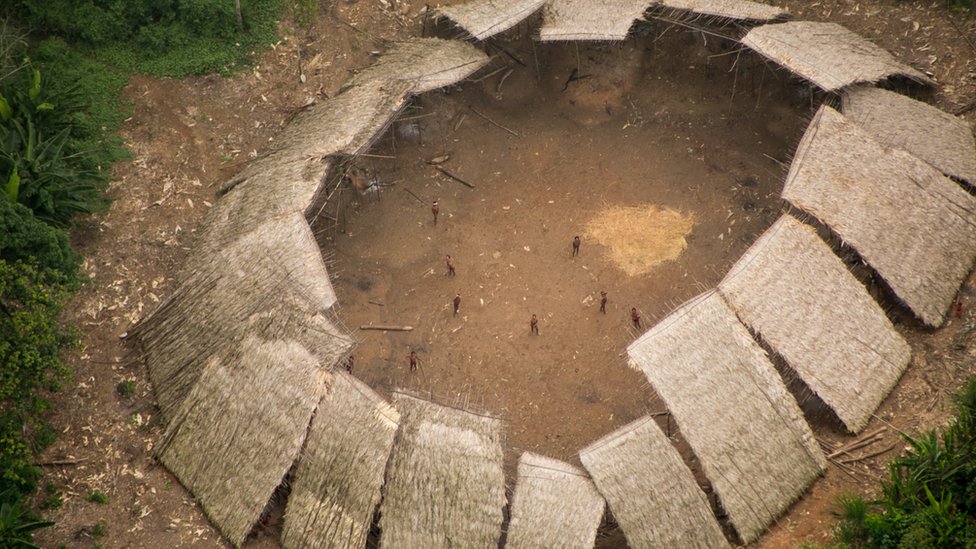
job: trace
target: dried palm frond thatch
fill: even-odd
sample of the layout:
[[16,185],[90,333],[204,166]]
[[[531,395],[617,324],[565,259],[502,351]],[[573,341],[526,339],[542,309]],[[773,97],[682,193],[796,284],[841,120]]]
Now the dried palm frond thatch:
[[836,91],[856,83],[873,83],[897,75],[928,84],[932,83],[925,75],[898,61],[888,52],[844,27],[835,23],[796,21],[779,24],[763,25],[752,29],[741,41],[744,45],[826,91]]
[[476,39],[481,40],[505,31],[529,17],[544,5],[546,0],[472,0],[461,4],[440,7],[436,11],[439,16],[449,19]]
[[644,12],[653,4],[654,0],[551,0],[545,5],[543,23],[540,29],[540,41],[549,41],[578,40],[583,41],[609,41],[626,39],[630,29],[635,21],[643,16]]
[[853,433],[863,429],[874,411],[903,373],[911,357],[911,348],[897,332],[882,310],[829,247],[813,230],[785,214],[764,233],[731,269],[718,288],[742,320],[763,338],[789,365]]
[[817,218],[853,247],[887,282],[896,295],[924,322],[932,327],[941,325],[961,283],[971,269],[976,253],[976,199],[929,165],[901,149],[884,147],[865,131],[832,108],[823,106],[812,120],[798,147],[784,186],[783,198]]
[[631,365],[642,371],[670,410],[683,435],[697,456],[737,531],[746,543],[755,540],[771,522],[787,508],[825,468],[826,460],[798,407],[764,352],[717,292],[711,290],[687,302],[628,347]]
[[497,547],[500,538],[505,494],[500,420],[437,404],[398,392],[393,395],[394,404],[402,416],[400,430],[397,435],[388,471],[381,509],[381,546],[390,548],[423,547]]
[[511,517],[506,546],[513,549],[547,549],[555,547],[593,547],[601,520],[604,514],[605,503],[591,480],[584,471],[567,463],[536,454],[526,452],[521,455],[518,466],[518,476],[511,508]]
[[330,355],[337,349],[343,352],[351,347],[351,340],[320,314],[335,302],[335,296],[316,243],[302,214],[296,213],[269,221],[218,252],[207,261],[196,261],[193,270],[186,273],[178,289],[151,314],[130,331],[129,336],[139,342],[162,416],[168,420],[195,383],[209,357],[224,348],[237,346],[248,334],[259,333],[265,338],[295,338],[317,353]]
[[354,79],[344,93],[304,112],[276,137],[274,148],[251,164],[224,187],[228,193],[210,212],[173,295],[131,331],[144,352],[160,408],[169,425],[159,453],[162,460],[198,498],[215,524],[234,544],[240,544],[300,450],[313,411],[320,400],[326,370],[347,354],[353,344],[324,313],[336,301],[323,261],[303,215],[319,190],[334,154],[356,154],[369,145],[405,103],[409,95],[434,89],[463,78],[488,61],[485,55],[469,44],[431,39],[418,39],[402,42]]
[[653,7],[677,11],[676,15],[681,16],[689,14],[730,21],[746,21],[765,22],[781,20],[789,17],[788,11],[776,6],[747,0],[656,0]]
[[249,335],[237,346],[210,357],[198,380],[175,413],[157,450],[160,460],[195,496],[212,522],[234,546],[241,545],[300,452],[312,414],[329,381],[330,375],[317,357],[295,341],[286,339],[268,340]]
[[346,372],[338,369],[333,372],[333,385],[320,402],[307,436],[305,447],[298,465],[285,513],[281,545],[286,548],[364,547],[375,509],[379,501],[385,470],[400,418],[398,412],[369,387]]
[[651,417],[646,416],[614,431],[580,451],[580,458],[608,503],[630,546],[635,548],[652,547],[710,548],[729,547],[705,495],[673,446]]
[[211,210],[179,279],[180,285],[174,295],[132,333],[139,334],[161,409],[166,417],[192,385],[216,333],[216,340],[238,341],[243,335],[243,323],[256,308],[274,297],[282,286],[292,286],[315,306],[327,310],[336,300],[314,239],[301,214],[309,206],[329,166],[326,157],[339,153],[353,154],[368,145],[406,101],[406,97],[462,78],[486,62],[486,56],[469,44],[433,39],[418,39],[399,44],[374,65],[360,73],[345,92],[299,115],[277,138],[275,148],[245,168],[234,180],[240,183]]
[[218,249],[241,233],[271,217],[294,211],[305,211],[311,204],[329,168],[331,155],[354,155],[365,151],[406,104],[410,96],[455,83],[482,67],[488,60],[486,55],[470,44],[431,38],[418,38],[397,43],[375,63],[350,80],[338,95],[301,112],[275,139],[273,148],[250,164],[223,188],[232,190],[217,203],[208,216],[197,240],[210,249]]
[[843,96],[842,111],[846,117],[866,130],[882,144],[902,148],[947,174],[976,186],[976,140],[968,123],[937,108],[897,93],[874,87],[863,86],[847,90]]

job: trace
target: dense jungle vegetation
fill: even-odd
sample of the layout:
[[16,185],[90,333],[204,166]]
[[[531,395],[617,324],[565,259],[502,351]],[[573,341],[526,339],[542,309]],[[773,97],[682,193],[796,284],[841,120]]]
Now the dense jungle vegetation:
[[63,305],[86,280],[80,269],[83,256],[69,244],[68,232],[75,224],[109,205],[105,193],[112,163],[128,157],[117,132],[128,111],[121,94],[131,72],[177,77],[208,72],[226,73],[247,64],[252,55],[273,42],[281,4],[276,0],[13,0],[0,7],[0,269],[0,547],[31,547],[32,532],[47,525],[26,508],[25,498],[36,490],[41,472],[33,457],[55,439],[44,419],[53,392],[70,379],[70,373],[60,359],[61,352],[79,343],[74,329],[58,321]]
[[916,436],[902,435],[908,447],[908,452],[889,463],[889,477],[882,487],[882,495],[877,501],[869,501],[857,496],[843,496],[838,502],[838,523],[834,529],[835,543],[831,549],[976,548],[976,378],[965,385],[957,399],[957,417],[940,434],[933,430]]

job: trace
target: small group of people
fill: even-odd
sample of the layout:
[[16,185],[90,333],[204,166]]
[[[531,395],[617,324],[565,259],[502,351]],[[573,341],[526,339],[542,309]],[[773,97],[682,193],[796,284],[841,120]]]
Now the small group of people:
[[[642,329],[641,316],[636,307],[632,307],[630,312],[631,320],[633,327],[638,330]],[[446,254],[445,261],[447,269],[447,276],[456,276],[455,262],[450,254]],[[532,313],[530,320],[530,335],[539,335],[539,322],[537,314]],[[577,234],[572,241],[572,258],[580,256],[581,237]],[[415,350],[411,350],[408,356],[410,371],[416,371],[418,363],[418,357]],[[600,290],[600,313],[606,314],[606,307],[608,300],[608,293],[604,290]],[[436,200],[432,202],[431,211],[433,218],[433,224],[437,225],[440,208],[439,202]],[[458,316],[462,297],[459,290],[453,300],[453,315]],[[351,370],[351,358],[350,358],[349,366]]]
[[[631,312],[631,320],[634,328],[639,330],[642,329],[641,316],[636,307],[632,307]],[[530,335],[539,335],[538,322],[537,314],[532,314],[530,321]],[[608,295],[606,291],[602,290],[600,292],[601,297],[600,302],[600,312],[606,315],[606,306],[608,299]]]
[[[641,317],[639,312],[636,307],[632,307],[631,312],[631,320],[635,329],[642,329]],[[577,234],[572,241],[572,257],[576,257],[580,255],[581,237]],[[538,324],[538,319],[536,314],[532,314],[530,321],[530,335],[539,335]],[[606,314],[606,305],[608,301],[608,293],[604,290],[600,290],[600,313]]]

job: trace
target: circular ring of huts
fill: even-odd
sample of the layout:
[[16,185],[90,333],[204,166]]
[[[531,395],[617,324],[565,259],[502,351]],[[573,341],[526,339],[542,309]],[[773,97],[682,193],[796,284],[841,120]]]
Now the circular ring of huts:
[[[363,547],[380,503],[383,547],[497,547],[502,538],[506,502],[502,419],[399,391],[390,403],[340,367],[355,343],[331,309],[337,299],[306,215],[321,198],[327,173],[340,159],[365,152],[414,95],[460,82],[489,61],[476,44],[542,11],[539,41],[609,41],[625,39],[636,21],[653,17],[686,23],[736,23],[742,46],[827,92],[840,95],[840,111],[824,105],[812,119],[794,155],[781,195],[800,217],[814,219],[858,253],[923,324],[939,327],[976,255],[976,200],[956,183],[976,184],[976,145],[968,124],[938,109],[873,85],[894,75],[930,85],[932,81],[873,44],[837,24],[794,21],[780,8],[745,0],[474,0],[435,12],[463,31],[468,41],[417,38],[398,43],[345,85],[341,93],[302,112],[275,138],[274,145],[224,186],[177,280],[177,291],[129,332],[142,351],[166,429],[154,452],[195,496],[212,522],[233,546],[243,543],[286,475],[293,474],[281,539],[284,547]],[[628,346],[629,364],[643,373],[667,406],[742,542],[753,542],[825,470],[826,458],[757,335],[853,433],[861,430],[906,369],[911,351],[879,305],[811,226],[786,213],[757,240],[718,285],[679,307]],[[592,547],[607,504],[632,547],[717,547],[730,545],[705,494],[665,433],[648,415],[579,450],[583,469],[536,454],[522,454],[509,513],[507,547]],[[734,414],[723,403],[737,401]]]

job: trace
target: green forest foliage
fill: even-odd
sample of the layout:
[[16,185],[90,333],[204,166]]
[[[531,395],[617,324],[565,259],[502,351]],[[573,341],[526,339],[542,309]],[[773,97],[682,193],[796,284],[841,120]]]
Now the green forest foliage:
[[71,247],[65,232],[36,218],[28,208],[8,200],[0,200],[0,232],[3,236],[0,240],[0,259],[9,263],[19,262],[30,265],[37,271],[39,280],[45,284],[62,286],[69,291],[75,290],[78,285],[77,274],[81,258]]
[[883,497],[876,501],[868,502],[858,497],[847,496],[840,499],[839,524],[835,527],[836,549],[869,548],[873,549],[956,548],[976,548],[976,379],[972,379],[964,388],[958,398],[958,416],[940,435],[933,430],[915,438],[903,435],[909,447],[907,453],[889,463],[889,479],[883,484]]
[[45,393],[57,390],[69,373],[58,357],[61,350],[76,341],[75,336],[59,324],[57,316],[70,294],[64,286],[47,282],[45,274],[23,261],[0,259],[0,364],[0,444],[4,450],[0,456],[3,475],[0,479],[0,494],[12,489],[22,492],[33,490],[39,472],[30,464],[31,450],[39,449],[50,442],[49,431],[39,417],[50,406]]
[[155,75],[180,76],[210,72],[227,72],[249,62],[254,52],[265,47],[276,39],[276,24],[280,9],[280,0],[240,0],[243,29],[238,24],[235,0],[14,0],[16,18],[47,35],[60,37],[90,53],[97,59],[122,69]]
[[56,226],[65,227],[76,215],[92,213],[102,201],[101,184],[105,178],[85,165],[86,151],[75,151],[71,146],[77,139],[72,140],[73,127],[72,116],[81,109],[79,96],[71,89],[60,95],[51,94],[43,82],[41,71],[27,59],[18,72],[11,75],[0,84],[0,173],[3,177],[4,191],[10,201],[23,204],[32,210],[36,216]]
[[[255,52],[275,42],[280,0],[240,0],[240,14],[235,0],[12,0],[0,3],[0,547],[28,547],[34,530],[51,525],[32,516],[24,498],[35,490],[41,471],[33,464],[35,455],[53,440],[53,433],[43,420],[51,395],[70,375],[60,358],[61,351],[79,342],[71,329],[57,322],[64,304],[78,288],[81,256],[70,246],[67,232],[75,221],[108,205],[105,190],[113,163],[128,156],[117,130],[128,114],[121,94],[131,72],[177,77],[215,71],[225,73],[248,63]],[[310,26],[315,12],[307,8],[303,24]],[[305,7],[317,5],[313,0],[299,0]]]

